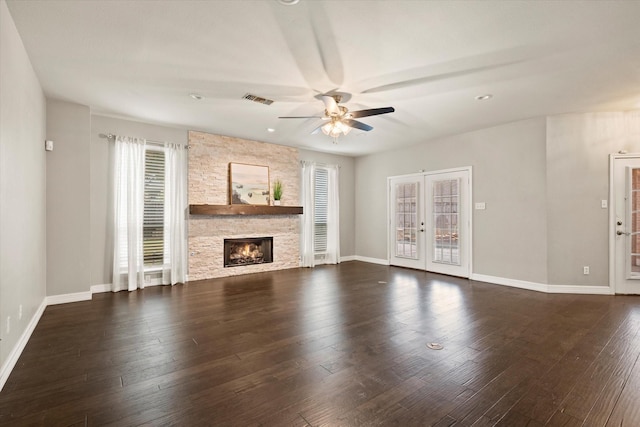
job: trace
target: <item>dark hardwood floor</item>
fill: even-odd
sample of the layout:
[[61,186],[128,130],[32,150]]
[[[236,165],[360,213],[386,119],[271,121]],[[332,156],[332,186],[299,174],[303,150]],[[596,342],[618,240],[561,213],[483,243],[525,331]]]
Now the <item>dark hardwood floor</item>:
[[[97,294],[89,301],[48,307],[0,395],[0,425],[82,426],[86,425],[359,426],[543,426],[640,426],[640,297],[623,296],[549,295],[404,269],[349,261],[340,265],[298,269],[189,283],[183,286],[148,288],[142,291]],[[429,342],[442,343],[444,350],[428,349]]]

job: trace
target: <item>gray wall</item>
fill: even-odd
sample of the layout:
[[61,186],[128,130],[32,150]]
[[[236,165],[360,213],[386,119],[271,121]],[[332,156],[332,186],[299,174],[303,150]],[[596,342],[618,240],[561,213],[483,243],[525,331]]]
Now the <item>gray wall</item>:
[[[4,1],[0,1],[0,230],[0,339],[0,366],[4,366],[8,357],[44,299],[46,291],[46,166],[44,146],[45,134],[45,98],[20,38]],[[5,331],[8,316],[12,319],[10,332]],[[18,314],[22,304],[22,319]]]
[[543,283],[547,281],[546,214],[546,160],[545,153],[546,123],[543,117],[435,140],[407,148],[356,158],[355,196],[356,200],[356,255],[387,260],[386,222],[387,218],[387,177],[418,172],[421,168],[428,171],[467,166],[473,166],[473,202],[486,202],[486,211],[473,211],[473,273]]
[[47,295],[57,295],[88,291],[90,280],[90,221],[89,198],[90,158],[89,154],[90,116],[89,108],[82,105],[56,100],[47,100],[47,138],[54,141],[54,150],[47,155]]
[[[111,262],[112,258],[111,227],[112,216],[109,206],[109,199],[111,192],[111,181],[109,164],[113,151],[113,144],[99,137],[99,133],[112,134],[185,144],[188,142],[188,132],[186,130],[96,115],[91,115],[90,150],[91,165],[90,178],[90,241],[91,285],[112,284],[112,271]],[[85,285],[85,290],[89,290]]]
[[311,161],[328,164],[336,164],[340,166],[339,184],[340,222],[340,253],[341,257],[352,256],[356,254],[355,247],[355,158],[310,151],[300,149],[299,154],[300,160]]
[[[565,285],[606,285],[608,281],[608,209],[601,209],[601,200],[609,198],[609,154],[624,150],[633,153],[640,152],[640,112],[571,114],[548,117],[547,122],[547,179],[548,267],[549,283]],[[582,266],[590,266],[590,276],[583,275]]]

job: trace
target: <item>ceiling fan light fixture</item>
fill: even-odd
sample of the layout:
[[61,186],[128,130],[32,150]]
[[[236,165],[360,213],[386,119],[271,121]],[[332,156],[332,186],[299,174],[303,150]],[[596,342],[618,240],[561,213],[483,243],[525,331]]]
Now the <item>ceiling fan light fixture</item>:
[[322,132],[326,135],[335,138],[339,137],[341,135],[347,135],[351,131],[351,127],[348,126],[342,122],[338,120],[333,120],[324,124],[321,128]]
[[342,132],[345,136],[350,132],[352,128],[348,126],[342,122],[340,122],[340,127],[342,128]]
[[278,117],[283,119],[296,118],[301,119],[320,118],[326,122],[313,130],[310,134],[317,134],[320,130],[324,134],[333,138],[334,145],[341,135],[347,135],[354,128],[367,132],[372,130],[373,127],[354,119],[365,117],[391,113],[396,110],[392,107],[374,108],[361,110],[350,112],[347,107],[338,104],[343,98],[342,94],[335,93],[333,94],[322,94],[315,97],[321,99],[324,104],[325,108],[323,116],[284,116]]

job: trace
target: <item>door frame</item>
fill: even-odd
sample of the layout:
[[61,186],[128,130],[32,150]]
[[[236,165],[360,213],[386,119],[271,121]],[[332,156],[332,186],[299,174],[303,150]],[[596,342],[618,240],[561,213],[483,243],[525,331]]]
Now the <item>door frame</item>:
[[615,160],[640,159],[640,153],[632,153],[626,154],[617,153],[609,155],[609,193],[608,197],[609,221],[609,286],[611,294],[616,294],[616,242],[615,235],[616,231],[615,198],[616,194],[615,189],[614,180]]
[[[468,193],[466,199],[469,208],[468,223],[468,244],[467,253],[469,266],[468,279],[473,276],[473,220],[474,213],[473,196],[473,166],[459,167],[446,169],[432,170],[427,171],[423,169],[416,173],[397,175],[387,177],[387,189],[386,193],[387,199],[387,225],[386,229],[387,255],[387,264],[390,265],[391,256],[390,235],[392,224],[391,199],[391,180],[395,178],[401,178],[420,177],[424,180],[424,176],[455,172],[468,172],[469,181],[468,184]],[[426,243],[426,233],[422,233],[424,237]],[[427,271],[425,261],[424,271]]]

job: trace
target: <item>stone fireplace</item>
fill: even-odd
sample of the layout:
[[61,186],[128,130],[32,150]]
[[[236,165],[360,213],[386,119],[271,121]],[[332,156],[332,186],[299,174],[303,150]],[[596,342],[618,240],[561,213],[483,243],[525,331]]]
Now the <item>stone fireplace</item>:
[[[249,208],[241,213],[190,213],[188,222],[189,270],[189,281],[231,276],[299,267],[300,215],[282,212],[290,207],[299,206],[300,168],[298,150],[295,148],[199,132],[189,131],[189,172],[188,193],[189,205],[213,205],[230,207],[229,182],[229,163],[239,163],[268,166],[271,185],[276,178],[283,182],[282,207],[276,207],[277,214],[270,211],[253,213]],[[237,263],[242,262],[243,268],[231,268],[225,260],[228,255],[225,243],[238,239],[260,239],[265,236],[271,237],[271,261],[266,261],[267,252],[262,245],[260,249],[252,248],[250,252],[257,250],[263,255],[259,262],[246,262],[245,255],[235,256]]]
[[231,267],[244,266],[256,264],[269,263],[273,262],[273,237],[263,237],[259,238],[244,238],[224,239],[224,267]]

